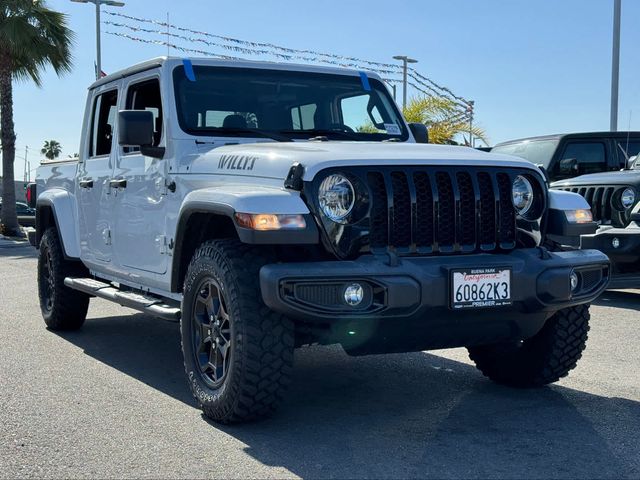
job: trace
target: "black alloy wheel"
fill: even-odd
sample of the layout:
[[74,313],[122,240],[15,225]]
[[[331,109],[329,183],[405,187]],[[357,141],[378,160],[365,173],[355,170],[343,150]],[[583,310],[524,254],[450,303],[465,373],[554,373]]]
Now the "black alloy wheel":
[[55,290],[55,281],[52,256],[50,248],[44,248],[41,254],[43,256],[41,268],[41,273],[42,277],[40,293],[41,297],[41,306],[48,314],[53,309]]
[[203,379],[210,388],[219,388],[225,380],[230,365],[232,352],[232,340],[231,323],[224,294],[218,282],[212,276],[204,279],[199,287],[193,310],[192,349],[195,361],[199,368]]

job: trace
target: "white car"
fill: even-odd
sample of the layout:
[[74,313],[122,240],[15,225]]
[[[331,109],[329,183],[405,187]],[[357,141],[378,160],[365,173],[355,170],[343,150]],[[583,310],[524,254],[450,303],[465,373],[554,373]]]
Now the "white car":
[[582,234],[595,231],[588,205],[580,195],[549,190],[539,168],[521,159],[459,147],[428,145],[425,126],[406,123],[381,79],[372,73],[312,66],[203,59],[164,58],[151,60],[103,78],[89,88],[79,159],[41,166],[31,193],[37,207],[38,284],[41,308],[47,326],[52,329],[77,329],[84,323],[90,298],[98,296],[158,317],[180,320],[185,369],[191,389],[207,416],[219,422],[238,422],[270,414],[281,400],[291,376],[294,348],[303,345],[340,343],[350,355],[401,352],[465,346],[482,372],[497,382],[517,386],[537,386],[556,381],[576,365],[587,338],[588,304],[607,287],[610,261],[600,251],[567,249]]

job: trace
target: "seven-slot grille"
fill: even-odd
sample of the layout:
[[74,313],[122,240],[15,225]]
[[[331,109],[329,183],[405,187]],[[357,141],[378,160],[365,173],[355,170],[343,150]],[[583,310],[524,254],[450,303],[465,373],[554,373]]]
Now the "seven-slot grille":
[[368,171],[365,177],[371,193],[371,215],[370,246],[373,251],[392,247],[400,253],[441,253],[489,251],[514,249],[516,242],[516,216],[511,197],[512,181],[517,173],[491,169],[473,169],[403,168],[402,170],[386,169]]
[[611,224],[615,226],[625,226],[625,222],[621,215],[621,212],[614,207],[614,199],[618,193],[627,187],[621,186],[585,186],[581,187],[561,187],[560,190],[576,193],[578,193],[586,199],[591,208],[594,221],[604,224]]

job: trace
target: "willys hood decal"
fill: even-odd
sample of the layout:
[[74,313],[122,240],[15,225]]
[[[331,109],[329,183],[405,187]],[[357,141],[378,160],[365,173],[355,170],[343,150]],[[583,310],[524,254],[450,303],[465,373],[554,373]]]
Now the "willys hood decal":
[[479,151],[471,148],[439,145],[404,143],[358,142],[330,141],[328,142],[296,142],[286,143],[270,142],[229,145],[212,149],[197,156],[191,165],[190,172],[262,177],[284,179],[292,165],[297,162],[305,167],[305,180],[310,180],[322,169],[339,166],[416,165],[460,165],[528,168],[538,170],[534,165],[516,157]]

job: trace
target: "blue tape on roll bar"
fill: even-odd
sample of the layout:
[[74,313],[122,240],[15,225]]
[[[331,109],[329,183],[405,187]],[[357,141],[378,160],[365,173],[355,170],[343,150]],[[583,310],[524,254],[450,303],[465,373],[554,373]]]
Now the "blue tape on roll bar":
[[359,72],[363,88],[366,91],[370,91],[371,89],[370,85],[369,80],[366,73],[361,71],[362,72]]
[[188,80],[194,82],[196,81],[195,74],[194,72],[192,63],[190,59],[183,59],[183,64],[185,72],[185,74]]

